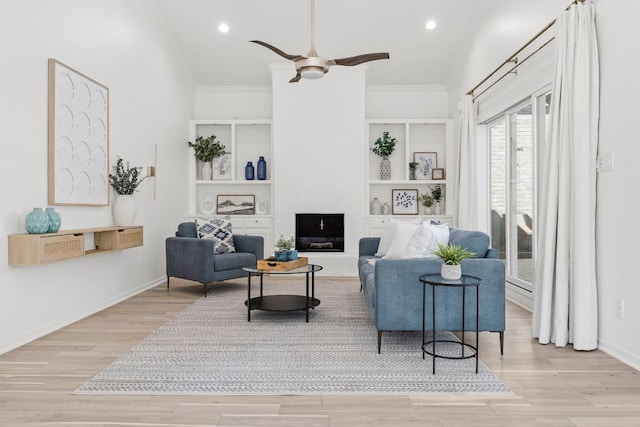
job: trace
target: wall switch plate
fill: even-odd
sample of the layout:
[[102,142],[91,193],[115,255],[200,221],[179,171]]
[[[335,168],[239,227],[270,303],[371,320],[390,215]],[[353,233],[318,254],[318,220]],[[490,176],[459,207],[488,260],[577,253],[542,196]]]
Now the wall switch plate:
[[612,151],[607,153],[603,153],[597,156],[597,172],[604,172],[613,170],[613,155]]
[[624,300],[622,299],[616,299],[615,306],[615,310],[616,316],[620,318],[624,318]]

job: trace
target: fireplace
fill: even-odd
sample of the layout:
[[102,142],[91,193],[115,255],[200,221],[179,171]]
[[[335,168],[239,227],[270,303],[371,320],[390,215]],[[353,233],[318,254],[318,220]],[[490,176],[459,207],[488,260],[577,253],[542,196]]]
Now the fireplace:
[[296,214],[296,220],[295,249],[300,252],[344,252],[344,214],[304,213],[306,214]]

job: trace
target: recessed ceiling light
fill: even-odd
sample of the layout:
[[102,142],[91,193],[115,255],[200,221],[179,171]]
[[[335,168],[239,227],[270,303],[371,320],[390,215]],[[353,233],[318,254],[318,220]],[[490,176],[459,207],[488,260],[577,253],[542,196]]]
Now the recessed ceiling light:
[[218,28],[219,31],[223,33],[227,33],[229,30],[229,26],[225,23],[221,23]]
[[437,24],[435,20],[430,20],[426,22],[425,28],[428,30],[432,30],[436,28]]

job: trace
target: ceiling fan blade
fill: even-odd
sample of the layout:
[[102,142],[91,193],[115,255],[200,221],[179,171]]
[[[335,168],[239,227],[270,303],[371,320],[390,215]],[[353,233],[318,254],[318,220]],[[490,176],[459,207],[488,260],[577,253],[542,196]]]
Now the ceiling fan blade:
[[295,61],[295,60],[299,59],[304,58],[303,56],[299,55],[292,55],[288,54],[277,48],[264,42],[257,40],[251,40],[250,42],[258,44],[263,46],[273,51],[279,55],[289,60]]
[[385,52],[380,53],[373,53],[344,58],[340,58],[328,61],[330,65],[353,66],[372,61],[385,59],[389,59],[389,53]]
[[300,81],[301,77],[301,74],[299,73],[297,73],[296,76],[295,76],[288,82],[290,83],[294,83]]

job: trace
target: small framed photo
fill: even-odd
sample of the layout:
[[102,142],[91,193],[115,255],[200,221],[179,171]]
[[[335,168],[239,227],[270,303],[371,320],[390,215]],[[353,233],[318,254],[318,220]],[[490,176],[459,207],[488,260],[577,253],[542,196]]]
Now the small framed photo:
[[432,180],[444,180],[445,178],[445,172],[444,168],[433,168],[432,171]]
[[233,215],[255,215],[255,195],[217,195],[217,205],[216,214]]
[[418,215],[418,189],[392,189],[392,215]]
[[416,179],[421,180],[432,180],[432,170],[437,167],[437,152],[413,152],[414,160],[417,164],[416,171]]

